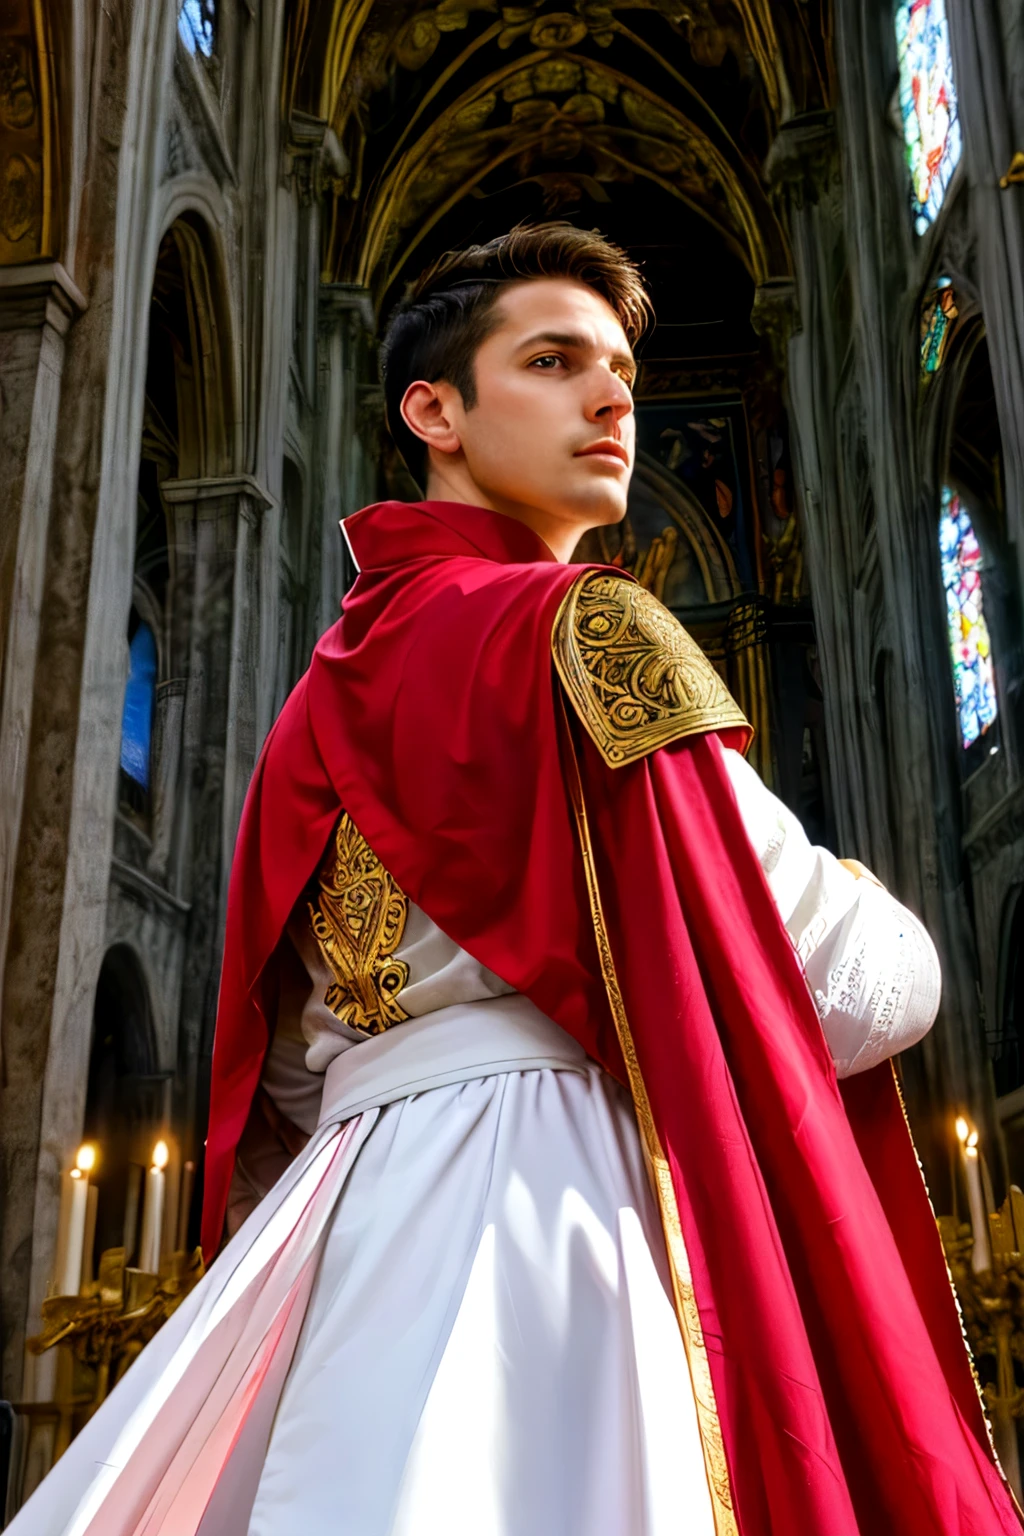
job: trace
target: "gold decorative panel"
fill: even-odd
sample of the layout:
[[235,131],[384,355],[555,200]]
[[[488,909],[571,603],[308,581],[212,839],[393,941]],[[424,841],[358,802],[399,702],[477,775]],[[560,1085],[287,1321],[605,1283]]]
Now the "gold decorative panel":
[[325,995],[326,1004],[344,1024],[371,1036],[408,1019],[397,998],[408,980],[408,966],[393,957],[405,929],[409,901],[377,858],[348,815],[343,813],[319,870],[315,888],[307,898],[311,926],[323,956],[334,978]]
[[51,254],[53,191],[53,108],[50,52],[46,44],[45,21],[40,0],[8,0],[0,10],[0,265],[20,264]]
[[608,766],[623,766],[679,738],[727,728],[750,727],[711,663],[682,626],[652,594],[638,584],[618,575],[587,571],[574,583],[558,612],[552,638],[555,665],[572,704]]

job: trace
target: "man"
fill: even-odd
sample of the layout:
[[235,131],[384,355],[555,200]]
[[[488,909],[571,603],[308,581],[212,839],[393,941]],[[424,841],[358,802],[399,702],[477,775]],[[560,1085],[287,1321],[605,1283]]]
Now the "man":
[[226,1208],[236,1235],[37,1494],[35,1530],[95,1533],[531,1536],[993,1536],[1020,1529],[990,1449],[936,1235],[887,1059],[930,1027],[939,997],[936,955],[919,924],[869,877],[815,849],[741,758],[750,730],[712,668],[667,611],[627,576],[567,564],[582,532],[623,518],[634,452],[633,351],[648,312],[636,270],[602,238],[555,223],[443,258],[393,319],[384,354],[389,423],[428,500],[367,508],[346,524],[359,578],[269,738],[248,798],[234,863],[207,1150],[205,1248],[217,1252]]

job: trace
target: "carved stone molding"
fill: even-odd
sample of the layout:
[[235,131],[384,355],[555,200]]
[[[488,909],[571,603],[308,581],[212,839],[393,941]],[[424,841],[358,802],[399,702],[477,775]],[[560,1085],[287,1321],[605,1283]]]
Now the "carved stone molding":
[[111,882],[138,901],[149,911],[170,917],[171,921],[180,922],[191,912],[191,904],[178,898],[146,873],[116,855],[111,858]]
[[258,525],[264,512],[274,504],[273,499],[253,476],[246,474],[233,474],[192,479],[164,480],[160,487],[163,500],[172,506],[193,507],[196,519],[217,519],[225,509],[225,504],[236,503],[239,516],[253,527]]
[[319,202],[328,192],[338,196],[344,191],[350,168],[349,161],[336,135],[326,120],[296,109],[290,115],[283,178],[286,186],[294,185],[301,206],[307,206]]
[[785,368],[790,337],[800,329],[799,309],[794,281],[790,277],[769,278],[757,286],[750,318],[752,329],[768,343],[776,366],[781,370]]
[[46,322],[60,335],[65,335],[73,319],[87,307],[87,301],[60,262],[40,262],[14,266],[0,266],[0,331],[26,328]]
[[839,179],[840,166],[839,147],[834,114],[828,111],[816,111],[797,115],[784,123],[769,150],[764,167],[765,177],[776,190],[786,195],[794,207],[801,208],[807,203],[816,203],[824,191]]
[[1024,842],[1024,785],[1017,785],[997,803],[978,825],[965,836],[962,847],[975,873],[1000,853],[1015,843]]
[[343,317],[352,316],[359,321],[364,332],[372,337],[376,329],[376,319],[373,302],[369,289],[357,283],[332,283],[319,285],[319,310],[322,330],[331,330]]
[[193,479],[166,479],[161,484],[161,494],[165,500],[172,503],[195,502],[246,494],[262,508],[273,506],[273,500],[253,476],[243,473],[220,476],[211,476]]

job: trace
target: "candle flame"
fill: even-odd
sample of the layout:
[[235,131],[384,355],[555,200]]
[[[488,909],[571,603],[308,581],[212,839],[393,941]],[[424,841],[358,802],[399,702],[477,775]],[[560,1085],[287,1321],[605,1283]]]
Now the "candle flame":
[[967,1139],[967,1148],[972,1149],[977,1148],[979,1140],[979,1135],[977,1130],[972,1130]]
[[81,1180],[83,1176],[81,1168],[75,1167],[70,1172],[70,1178],[77,1180]]
[[164,1140],[159,1140],[154,1148],[152,1158],[153,1166],[158,1169],[162,1169],[166,1167],[169,1159],[169,1153],[167,1145]]
[[978,1157],[978,1146],[973,1144],[968,1144],[965,1149],[964,1155],[967,1160],[976,1160]]
[[956,1122],[956,1132],[958,1139],[962,1144],[967,1143],[970,1132],[970,1127],[966,1119],[962,1116],[958,1116]]
[[96,1159],[95,1147],[89,1144],[84,1144],[79,1148],[76,1158],[76,1168],[85,1173],[92,1171],[95,1165]]

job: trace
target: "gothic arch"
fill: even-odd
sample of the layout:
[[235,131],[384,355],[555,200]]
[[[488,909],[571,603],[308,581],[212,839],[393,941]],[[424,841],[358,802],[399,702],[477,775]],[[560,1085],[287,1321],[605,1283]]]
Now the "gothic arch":
[[[1011,702],[1024,683],[1024,660],[1020,640],[1020,597],[1009,539],[1004,491],[1003,447],[995,404],[995,393],[983,315],[967,293],[963,313],[953,333],[941,376],[935,380],[934,425],[929,437],[933,450],[938,494],[951,487],[967,509],[982,554],[984,615],[991,639],[999,713],[994,739],[1013,750],[1014,709]],[[975,754],[968,766],[979,766]]]
[[231,312],[218,245],[207,219],[190,207],[173,217],[159,243],[154,272],[150,313],[150,356],[162,339],[173,360],[177,429],[175,478],[190,479],[230,473],[234,466],[236,417]]
[[129,1167],[147,1156],[146,1147],[163,1114],[163,1075],[158,1070],[151,987],[142,961],[134,946],[119,942],[106,951],[100,970],[95,993],[83,1136],[98,1147],[99,1157],[94,1180],[99,1188],[96,1253],[122,1242]]

